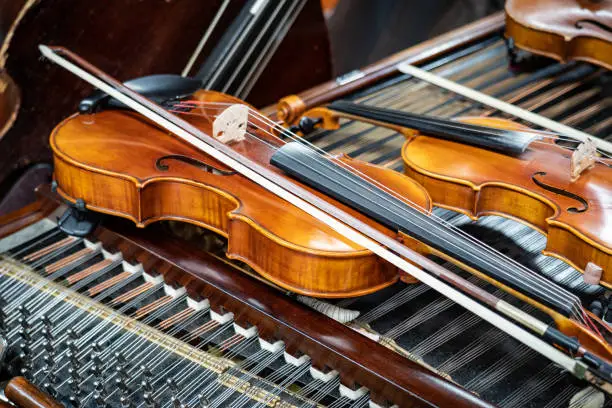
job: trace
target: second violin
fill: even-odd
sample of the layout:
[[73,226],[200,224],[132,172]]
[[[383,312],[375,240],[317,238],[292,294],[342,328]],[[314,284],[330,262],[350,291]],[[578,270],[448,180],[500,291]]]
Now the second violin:
[[469,118],[460,122],[416,115],[393,110],[337,101],[324,108],[314,108],[303,115],[315,120],[318,126],[329,129],[337,128],[341,117],[369,122],[396,130],[408,138],[401,151],[406,173],[423,185],[430,194],[435,205],[461,212],[475,219],[484,215],[500,215],[526,223],[548,236],[545,254],[560,258],[585,273],[586,282],[612,287],[612,219],[610,215],[612,191],[612,160],[597,156],[595,147],[587,143],[571,149],[556,143],[561,137],[535,132],[525,127],[506,120],[487,118]]

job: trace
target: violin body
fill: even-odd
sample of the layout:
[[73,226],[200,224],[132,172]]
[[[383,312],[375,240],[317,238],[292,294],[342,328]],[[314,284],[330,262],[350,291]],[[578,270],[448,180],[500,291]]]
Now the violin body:
[[[54,153],[55,177],[59,194],[71,201],[84,200],[88,209],[128,218],[141,227],[160,220],[178,220],[204,227],[228,238],[228,257],[243,261],[272,282],[298,293],[320,297],[344,297],[361,295],[379,290],[395,282],[399,277],[397,269],[367,250],[352,243],[322,223],[213,159],[160,130],[138,115],[125,111],[105,111],[89,115],[74,115],[58,125],[49,140]],[[387,186],[405,195],[424,208],[431,208],[431,201],[422,186],[402,174],[348,158],[340,159]],[[248,138],[229,146],[260,163],[268,163],[274,151],[265,145]],[[196,100],[236,102],[233,98],[209,91],[201,91],[194,96]],[[211,121],[201,117],[185,116],[188,120],[211,135]],[[264,132],[259,132],[258,136],[275,145],[283,142]],[[363,220],[368,220],[366,216],[338,203],[340,207]],[[398,232],[376,227],[395,237]]]
[[505,7],[506,15],[506,37],[511,38],[516,46],[534,53],[550,57],[563,62],[574,60],[581,60],[612,69],[612,0],[546,0],[542,1],[520,0],[508,0]]
[[[562,259],[583,272],[590,262],[602,268],[601,285],[612,287],[612,227],[610,212],[612,205],[612,175],[611,161],[601,160],[574,181],[570,180],[570,152],[546,138],[539,142],[532,143],[525,153],[516,157],[459,143],[421,135],[415,132],[407,140],[402,149],[402,156],[405,166],[405,173],[423,185],[430,194],[435,205],[463,213],[474,219],[484,215],[498,215],[514,219],[529,225],[547,236],[547,246],[543,254]],[[473,118],[465,120],[474,124],[512,129],[521,126],[503,119]]]

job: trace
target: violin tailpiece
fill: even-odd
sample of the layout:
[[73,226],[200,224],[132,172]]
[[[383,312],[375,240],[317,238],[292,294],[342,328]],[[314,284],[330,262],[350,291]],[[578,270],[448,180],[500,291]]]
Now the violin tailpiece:
[[593,285],[599,285],[600,283],[603,272],[603,269],[599,266],[591,262],[586,265],[583,276],[583,279],[586,284]]
[[597,157],[597,151],[595,143],[591,139],[587,139],[579,145],[573,153],[571,158],[570,167],[572,181],[577,180],[584,171],[594,165]]
[[238,104],[234,104],[222,111],[216,118],[213,123],[213,136],[223,143],[231,143],[243,141],[245,137],[248,119],[249,109],[246,105]]

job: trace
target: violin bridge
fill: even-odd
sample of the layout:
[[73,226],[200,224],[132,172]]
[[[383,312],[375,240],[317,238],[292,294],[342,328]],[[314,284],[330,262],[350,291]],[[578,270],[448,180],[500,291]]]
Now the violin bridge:
[[589,138],[588,138],[578,146],[571,156],[570,168],[572,181],[574,181],[578,179],[583,171],[594,165],[597,157],[597,151],[595,143]]
[[221,142],[225,144],[243,141],[245,137],[248,119],[249,109],[246,105],[238,104],[234,104],[222,111],[216,118],[213,123],[213,135]]
[[591,262],[589,262],[586,266],[584,270],[583,277],[584,282],[590,285],[599,285],[600,283],[603,272],[603,269],[599,266]]

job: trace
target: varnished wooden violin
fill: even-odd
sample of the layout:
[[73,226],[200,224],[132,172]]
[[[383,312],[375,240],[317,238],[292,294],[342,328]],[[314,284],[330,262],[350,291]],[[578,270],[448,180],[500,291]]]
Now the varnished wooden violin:
[[550,57],[563,62],[574,60],[586,61],[612,70],[612,0],[507,0],[505,5],[506,19],[506,36],[510,39],[512,44],[534,53]]
[[584,279],[589,283],[612,287],[612,236],[608,233],[612,228],[612,160],[597,156],[594,147],[586,155],[582,151],[586,146],[575,152],[556,143],[558,136],[537,133],[510,121],[493,118],[464,118],[463,123],[356,104],[344,101],[337,101],[324,108],[316,108],[304,113],[305,117],[321,119],[318,126],[329,129],[338,128],[340,117],[364,121],[391,128],[405,135],[408,139],[401,150],[406,174],[424,186],[431,196],[435,205],[463,213],[474,219],[484,215],[499,215],[525,222],[548,237],[544,254],[560,258],[582,272],[588,272]]
[[[322,297],[342,297],[359,295],[381,289],[408,273],[516,337],[526,339],[540,351],[545,349],[570,371],[577,373],[576,362],[534,338],[511,322],[497,323],[500,318],[473,298],[538,333],[544,340],[589,359],[598,378],[612,377],[608,361],[612,361],[611,347],[590,325],[597,324],[567,292],[545,282],[501,254],[479,244],[429,215],[431,201],[425,189],[407,176],[345,157],[328,157],[296,139],[289,143],[278,138],[278,131],[294,138],[273,122],[239,100],[216,92],[198,91],[191,99],[172,104],[170,113],[133,92],[67,50],[42,48],[45,55],[76,73],[138,112],[113,110],[71,116],[56,127],[50,137],[55,159],[56,191],[70,202],[79,201],[88,209],[130,218],[141,226],[163,219],[189,222],[216,231],[228,238],[228,256],[245,262],[268,279],[295,292]],[[446,257],[525,299],[531,298],[556,321],[558,330],[542,322],[411,249]],[[66,55],[83,69],[55,54]],[[97,75],[94,79],[83,68]]]

